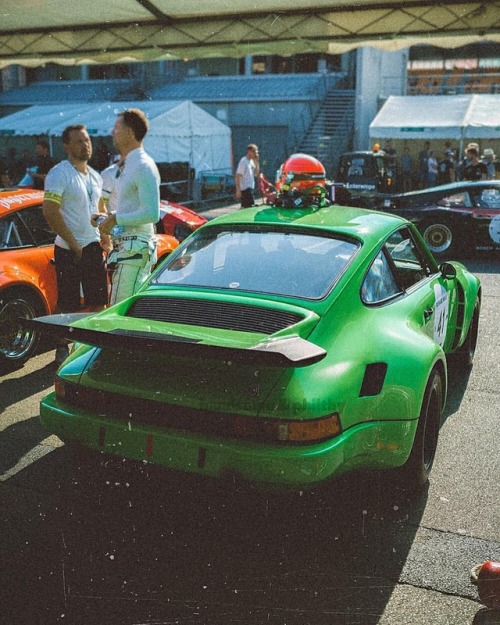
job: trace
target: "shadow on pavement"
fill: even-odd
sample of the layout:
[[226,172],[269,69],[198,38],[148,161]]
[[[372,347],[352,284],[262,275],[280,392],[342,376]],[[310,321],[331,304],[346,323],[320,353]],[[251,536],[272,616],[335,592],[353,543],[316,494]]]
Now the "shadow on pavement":
[[75,462],[70,450],[64,446],[45,457],[1,486],[2,510],[10,510],[1,529],[5,546],[4,571],[9,570],[3,611],[9,623],[133,624],[148,623],[211,624],[368,625],[377,623],[398,580],[426,504],[426,493],[413,502],[387,488],[377,475],[353,475],[314,492],[283,495],[264,493],[230,483],[202,481],[127,462],[102,460],[98,466]]

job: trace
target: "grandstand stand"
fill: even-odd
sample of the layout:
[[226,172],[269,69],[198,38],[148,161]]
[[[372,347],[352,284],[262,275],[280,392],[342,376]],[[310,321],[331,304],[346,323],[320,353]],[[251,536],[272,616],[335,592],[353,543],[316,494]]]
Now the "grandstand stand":
[[440,95],[449,95],[482,93],[491,94],[500,93],[500,73],[496,71],[466,71],[461,69],[450,71],[439,71],[425,72],[412,70],[408,72],[407,89],[407,95],[425,95],[429,94]]

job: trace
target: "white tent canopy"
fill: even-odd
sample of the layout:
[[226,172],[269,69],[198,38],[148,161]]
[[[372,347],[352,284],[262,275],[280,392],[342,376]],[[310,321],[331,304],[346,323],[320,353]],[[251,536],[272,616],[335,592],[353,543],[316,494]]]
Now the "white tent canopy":
[[60,123],[64,123],[65,126],[73,123],[73,119],[81,112],[84,107],[79,102],[78,104],[52,105],[43,105],[31,106],[16,113],[0,118],[0,135],[16,136],[37,135],[48,135],[53,127]]
[[371,139],[452,139],[459,142],[468,139],[500,139],[500,94],[492,95],[477,95],[435,96],[390,96],[372,122],[369,131]]
[[214,57],[242,57],[246,55],[297,54],[308,52],[339,54],[361,46],[370,46],[388,50],[399,50],[419,43],[451,48],[481,41],[500,41],[500,0],[476,0],[468,2],[457,0],[413,0],[409,3],[398,0],[315,0],[311,4],[300,0],[216,0],[201,2],[197,0],[114,0],[110,3],[87,0],[39,0],[22,3],[17,0],[2,0],[0,31],[0,69],[15,63],[32,67],[51,62],[68,65],[98,63],[102,64]]
[[158,162],[189,162],[196,172],[209,171],[222,171],[230,173],[232,169],[232,160],[231,129],[190,101],[142,101],[140,102],[111,102],[84,104],[46,105],[32,106],[22,111],[0,118],[0,135],[14,136],[47,135],[50,141],[55,137],[61,136],[65,127],[74,124],[84,124],[91,136],[110,136],[117,114],[127,108],[140,108],[147,114],[150,124],[150,128],[144,142],[146,150]]

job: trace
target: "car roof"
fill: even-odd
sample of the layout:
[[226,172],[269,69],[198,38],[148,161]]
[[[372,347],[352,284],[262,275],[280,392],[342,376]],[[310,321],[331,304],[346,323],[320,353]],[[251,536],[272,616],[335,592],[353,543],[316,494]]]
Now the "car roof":
[[456,194],[463,192],[469,189],[471,190],[485,188],[496,188],[500,189],[500,180],[495,179],[493,180],[467,181],[460,181],[443,185],[432,187],[425,189],[408,192],[407,193],[391,194],[391,197],[395,198],[402,197],[410,199],[414,198],[417,199],[424,196],[444,196],[451,193]]
[[0,218],[7,214],[25,207],[42,203],[43,202],[44,192],[42,191],[31,189],[12,189],[8,190],[0,190]]
[[264,226],[271,228],[282,227],[287,230],[304,228],[337,233],[342,236],[353,238],[369,243],[378,244],[381,239],[396,228],[407,222],[404,218],[386,213],[353,207],[344,207],[335,205],[317,209],[291,209],[264,205],[259,207],[235,211],[217,218],[206,224],[204,228],[217,225],[222,226],[239,226],[243,225]]

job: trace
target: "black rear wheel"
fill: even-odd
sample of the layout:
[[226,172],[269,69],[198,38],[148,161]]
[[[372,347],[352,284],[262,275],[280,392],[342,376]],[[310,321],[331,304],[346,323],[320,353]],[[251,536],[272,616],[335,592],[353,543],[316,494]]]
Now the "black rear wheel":
[[480,307],[480,300],[476,299],[475,306],[471,321],[465,341],[453,356],[453,360],[456,365],[461,368],[469,368],[472,366],[475,354],[477,344],[479,323]]
[[38,315],[38,303],[33,295],[20,290],[12,289],[0,296],[0,363],[21,364],[35,353],[39,340],[39,333],[23,326],[21,319],[32,319]]
[[443,384],[441,375],[437,370],[433,370],[428,382],[425,392],[416,433],[411,453],[406,463],[399,471],[402,485],[405,490],[413,491],[422,489],[427,481],[433,465],[436,452],[443,406]]
[[445,222],[436,221],[424,224],[421,230],[424,239],[431,252],[437,257],[451,254],[457,249],[457,242],[454,230],[451,225]]

